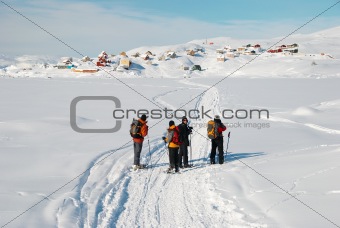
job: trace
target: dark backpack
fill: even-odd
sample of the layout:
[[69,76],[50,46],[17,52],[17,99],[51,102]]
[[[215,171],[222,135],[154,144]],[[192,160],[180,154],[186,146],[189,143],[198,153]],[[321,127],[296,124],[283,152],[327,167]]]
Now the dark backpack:
[[138,120],[134,119],[133,120],[130,126],[130,133],[131,137],[136,138],[144,138],[141,135],[141,129],[142,125]]

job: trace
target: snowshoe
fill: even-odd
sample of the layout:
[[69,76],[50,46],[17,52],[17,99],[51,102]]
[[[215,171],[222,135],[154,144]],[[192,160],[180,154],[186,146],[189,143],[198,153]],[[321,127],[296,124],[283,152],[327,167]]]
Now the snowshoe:
[[174,168],[169,167],[166,171],[167,174],[170,174],[174,172],[173,169]]
[[149,167],[145,164],[141,164],[139,165],[134,165],[132,166],[132,170],[135,171],[142,169],[146,169]]

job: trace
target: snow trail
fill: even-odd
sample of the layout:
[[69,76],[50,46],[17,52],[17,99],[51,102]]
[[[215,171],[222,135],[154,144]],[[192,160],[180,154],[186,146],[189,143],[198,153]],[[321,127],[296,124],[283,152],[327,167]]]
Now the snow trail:
[[[226,200],[216,193],[211,183],[213,172],[221,166],[207,166],[207,159],[210,149],[210,142],[206,137],[205,119],[200,118],[190,123],[195,125],[195,132],[192,137],[192,160],[195,167],[188,169],[182,169],[182,174],[165,174],[164,170],[168,167],[168,158],[167,149],[159,137],[150,139],[151,152],[146,154],[141,158],[153,165],[150,169],[134,171],[129,170],[134,156],[130,147],[117,151],[99,164],[93,166],[96,162],[106,156],[106,153],[94,160],[89,171],[81,178],[76,195],[65,199],[63,205],[59,207],[57,218],[59,227],[63,227],[72,218],[76,217],[77,227],[204,227],[210,226],[221,227],[231,226],[244,227],[260,226],[247,222],[246,215],[230,200]],[[214,87],[199,95],[193,106],[197,109],[203,106],[207,109],[211,109],[211,115],[220,114],[218,89]],[[175,90],[154,96],[153,100],[162,106],[174,108],[177,104],[170,104],[162,98],[170,93],[177,93],[183,90]],[[179,81],[194,88],[200,87],[205,90],[210,87],[194,83],[187,80]],[[148,145],[145,139],[144,147]]]

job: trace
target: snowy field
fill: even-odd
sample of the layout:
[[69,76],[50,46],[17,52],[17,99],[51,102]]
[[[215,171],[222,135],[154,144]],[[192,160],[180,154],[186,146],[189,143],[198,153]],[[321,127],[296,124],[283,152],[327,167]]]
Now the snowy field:
[[[2,158],[0,162],[1,177],[0,182],[0,225],[4,225],[23,212],[24,213],[5,227],[335,227],[340,225],[339,213],[340,185],[339,181],[340,135],[340,105],[339,78],[302,78],[298,79],[286,78],[241,79],[229,77],[203,94],[202,92],[223,78],[219,76],[213,78],[199,77],[187,78],[132,78],[120,79],[127,85],[144,95],[148,100],[114,79],[96,78],[0,78],[0,145]],[[227,130],[231,135],[226,164],[208,166],[210,146],[204,125],[208,119],[190,121],[195,130],[192,136],[192,153],[194,168],[182,170],[182,175],[169,175],[162,172],[169,166],[166,149],[161,139],[170,120],[149,120],[150,131],[142,152],[144,162],[150,164],[152,168],[135,172],[130,170],[133,159],[133,150],[128,130],[132,117],[123,120],[121,130],[110,134],[84,134],[73,131],[70,126],[70,103],[76,96],[115,96],[121,100],[122,109],[178,108],[191,100],[183,109],[202,107],[212,110],[211,114],[216,114],[225,109],[268,109],[270,118],[222,120],[231,125]],[[113,103],[109,101],[85,101],[80,103],[77,118],[78,125],[83,128],[112,127],[115,123],[112,117]],[[44,200],[26,212],[32,205]]]
[[[225,227],[339,227],[340,176],[340,91],[340,27],[305,35],[297,34],[278,44],[299,43],[299,53],[291,55],[263,53],[259,55],[244,55],[221,62],[216,61],[216,49],[229,45],[235,48],[248,43],[259,43],[266,49],[281,39],[263,40],[237,40],[229,38],[208,39],[215,44],[205,46],[205,53],[199,53],[195,56],[186,56],[186,49],[201,48],[203,40],[197,40],[184,44],[159,47],[140,47],[126,52],[129,56],[137,52],[144,53],[149,50],[156,54],[148,61],[133,57],[130,69],[122,72],[114,71],[120,57],[112,57],[112,64],[93,74],[73,72],[69,69],[60,70],[52,67],[59,61],[56,57],[28,55],[13,57],[0,54],[0,173],[0,225],[6,227]],[[241,115],[222,119],[227,126],[224,147],[229,146],[225,165],[209,165],[210,142],[206,136],[206,124],[210,118],[191,119],[189,124],[195,128],[192,137],[192,156],[193,168],[181,170],[179,175],[164,174],[168,166],[167,150],[162,140],[170,119],[148,119],[149,135],[144,142],[142,162],[152,167],[146,170],[132,171],[133,153],[132,141],[128,132],[130,124],[135,115],[122,119],[122,126],[118,132],[106,134],[75,132],[70,125],[70,103],[77,96],[114,96],[120,100],[122,110],[133,109],[198,109],[211,110],[208,115],[222,114],[228,109],[226,117],[231,117],[231,112],[249,115],[252,109],[267,110],[269,118],[264,114],[245,118]],[[116,108],[114,102],[107,101],[82,101],[77,104],[76,122],[79,127],[86,129],[113,128],[117,122],[112,115]],[[161,62],[156,59],[168,50],[176,51],[178,57]],[[93,63],[84,63],[73,57],[73,61],[80,68],[93,68]],[[197,64],[201,65],[202,71],[184,71],[183,66],[191,67]],[[226,135],[232,133],[228,144]]]

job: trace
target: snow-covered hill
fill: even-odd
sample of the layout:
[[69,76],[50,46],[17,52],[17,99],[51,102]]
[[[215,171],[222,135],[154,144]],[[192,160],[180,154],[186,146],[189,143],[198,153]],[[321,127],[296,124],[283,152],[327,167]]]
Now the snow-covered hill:
[[[340,63],[340,27],[326,30],[311,34],[301,34],[293,35],[279,42],[283,38],[276,38],[269,40],[237,40],[225,37],[206,39],[208,40],[195,40],[184,44],[165,46],[150,46],[137,48],[126,52],[132,62],[130,69],[122,72],[117,72],[116,68],[119,64],[120,55],[117,52],[115,57],[111,57],[112,62],[108,66],[103,68],[96,66],[96,56],[92,57],[93,62],[84,63],[79,59],[73,58],[75,66],[81,68],[99,68],[99,72],[92,74],[77,73],[73,72],[69,69],[57,69],[52,67],[60,60],[58,58],[29,56],[22,56],[13,59],[5,56],[0,56],[0,75],[14,77],[65,77],[69,78],[80,77],[153,77],[157,78],[162,77],[181,77],[189,75],[205,77],[224,76],[235,73],[236,77],[285,77],[300,78],[311,77],[315,78],[320,77],[339,77],[340,75],[338,68]],[[230,49],[236,49],[248,44],[260,44],[262,52],[257,51],[257,55],[246,55],[242,54],[238,57],[231,58],[227,56],[225,47],[230,47]],[[297,42],[299,52],[294,54],[280,53],[267,53],[266,50],[281,45],[293,44]],[[215,53],[217,49],[224,49],[224,54],[227,59],[223,62],[216,61],[219,54]],[[188,67],[191,69],[193,65],[200,65],[204,71],[198,72],[185,71],[182,67]],[[152,53],[149,60],[144,60],[140,57],[131,57],[136,53],[145,54],[148,50]],[[176,52],[177,58],[168,58],[162,61],[158,59],[165,55],[169,51]],[[186,50],[196,50],[203,48],[204,52],[197,51],[195,56],[188,56]],[[255,58],[256,65],[252,62],[245,67],[243,65]]]

